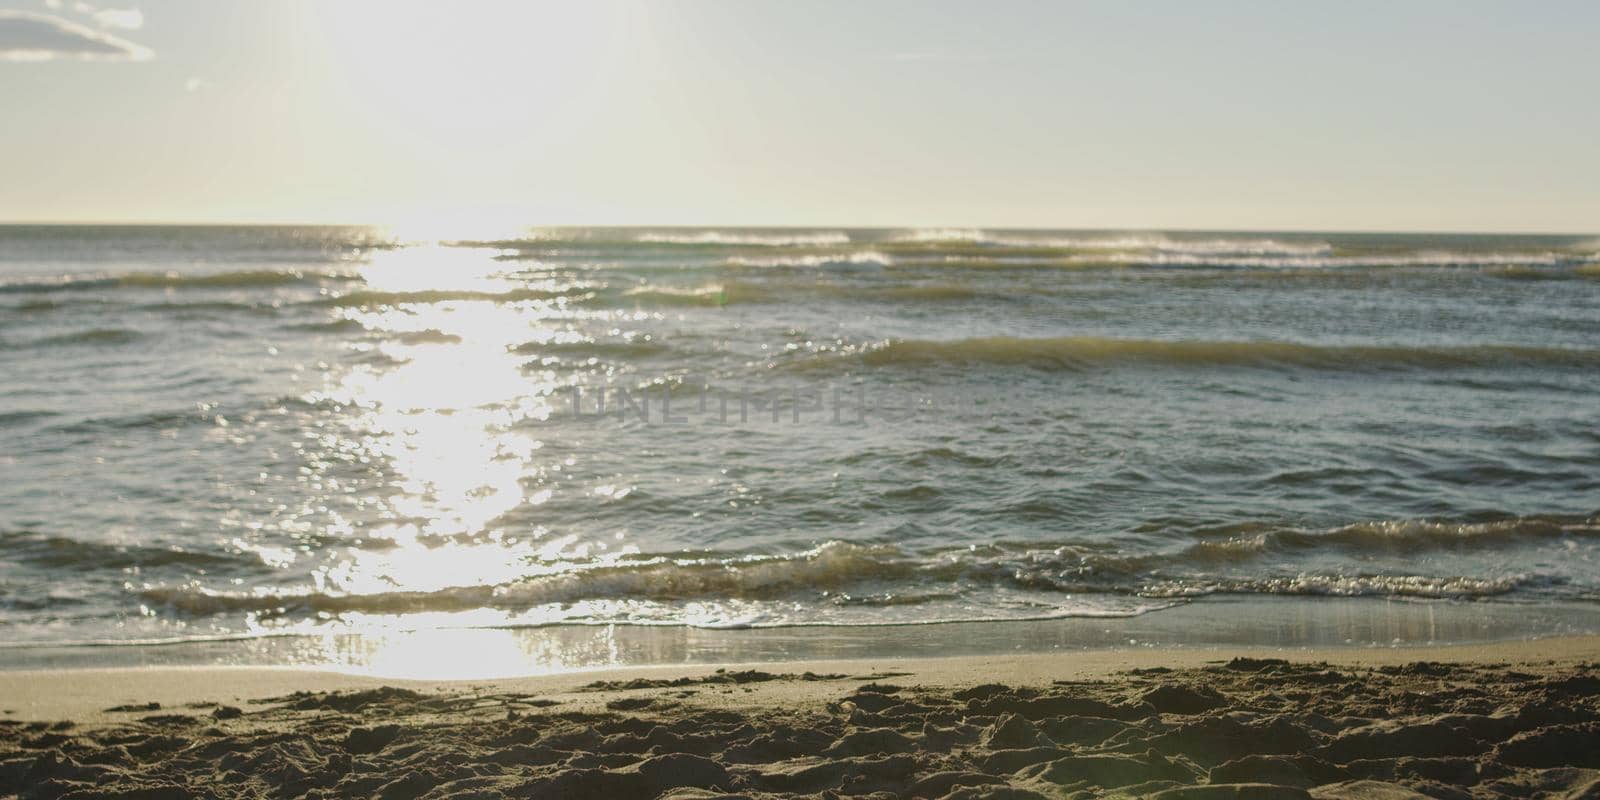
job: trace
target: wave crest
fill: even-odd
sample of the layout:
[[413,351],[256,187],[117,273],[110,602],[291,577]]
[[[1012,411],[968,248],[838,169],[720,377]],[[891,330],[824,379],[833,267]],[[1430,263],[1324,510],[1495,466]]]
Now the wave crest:
[[1492,597],[1557,580],[1542,575],[1432,575],[1409,572],[1285,569],[1296,561],[1273,561],[1290,550],[1321,547],[1356,551],[1352,555],[1455,547],[1465,542],[1487,548],[1509,546],[1520,539],[1600,535],[1595,518],[1536,516],[1481,523],[1410,520],[1360,523],[1322,531],[1272,528],[1223,540],[1203,540],[1172,551],[1126,553],[1080,544],[1048,548],[1003,544],[916,554],[894,546],[832,541],[805,551],[781,555],[737,556],[709,553],[698,556],[641,555],[574,566],[532,565],[537,574],[504,583],[447,587],[436,590],[351,593],[305,588],[216,591],[193,585],[149,587],[137,592],[141,600],[195,616],[242,612],[271,616],[460,612],[487,609],[516,614],[537,609],[570,609],[596,603],[644,604],[662,610],[651,619],[682,620],[674,608],[710,604],[783,606],[792,620],[833,607],[906,606],[955,602],[979,613],[993,603],[1020,602],[1046,614],[1111,606],[1081,603],[1086,596],[1164,601],[1218,594],[1465,599]]
[[895,263],[891,257],[877,250],[863,250],[854,252],[827,254],[803,254],[765,257],[731,256],[725,262],[731,266],[758,268],[842,268],[884,266],[889,266]]
[[[1380,369],[1440,369],[1528,365],[1578,368],[1600,366],[1600,350],[1494,345],[1443,347],[1420,347],[1393,345],[1328,346],[1266,341],[1180,341],[1074,337],[1038,338],[999,336],[952,340],[892,340],[883,344],[840,351],[872,367],[961,366],[981,365],[1016,366],[1067,371],[1121,365],[1284,367],[1335,370]],[[837,360],[837,352],[816,357]]]
[[810,233],[764,233],[752,231],[705,231],[693,233],[643,233],[634,240],[643,243],[700,246],[708,245],[721,246],[789,247],[842,245],[850,243],[850,237],[842,231],[822,231]]
[[231,272],[192,274],[172,272],[142,272],[117,275],[67,276],[43,279],[26,279],[0,284],[0,293],[32,293],[93,290],[111,288],[178,289],[268,288],[301,285],[312,286],[332,282],[358,281],[360,277],[350,273],[303,270],[249,270]]

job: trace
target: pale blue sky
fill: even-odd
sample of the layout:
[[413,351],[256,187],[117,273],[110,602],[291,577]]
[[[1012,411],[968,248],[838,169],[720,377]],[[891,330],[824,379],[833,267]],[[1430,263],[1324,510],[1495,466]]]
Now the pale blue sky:
[[174,0],[0,0],[0,219],[79,221],[352,221],[434,226],[579,223],[1595,231],[1600,228],[1600,2],[1035,2],[663,2],[539,3]]

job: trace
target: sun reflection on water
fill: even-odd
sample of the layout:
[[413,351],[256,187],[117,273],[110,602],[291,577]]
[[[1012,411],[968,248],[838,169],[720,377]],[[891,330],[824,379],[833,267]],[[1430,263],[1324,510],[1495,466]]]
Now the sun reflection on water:
[[442,679],[459,680],[548,675],[614,667],[624,663],[615,626],[606,625],[566,630],[559,636],[528,636],[526,631],[464,627],[384,632],[380,630],[359,636],[333,635],[305,638],[291,658],[296,664],[396,679]]
[[[442,591],[460,587],[491,587],[531,576],[543,527],[504,531],[495,522],[515,508],[549,501],[553,488],[538,486],[544,443],[517,424],[550,417],[558,384],[551,373],[524,370],[523,343],[555,341],[570,333],[556,304],[538,300],[508,303],[469,299],[440,302],[386,302],[404,294],[342,309],[340,314],[381,339],[375,348],[387,358],[354,366],[305,400],[332,403],[344,410],[344,423],[326,446],[384,466],[389,478],[381,523],[367,526],[358,540],[313,574],[316,591],[349,596]],[[419,248],[379,254],[361,270],[368,289],[385,292],[505,292],[529,283],[504,277],[495,261],[441,248]],[[361,620],[346,613],[341,620],[359,629]],[[503,621],[503,614],[481,622]]]

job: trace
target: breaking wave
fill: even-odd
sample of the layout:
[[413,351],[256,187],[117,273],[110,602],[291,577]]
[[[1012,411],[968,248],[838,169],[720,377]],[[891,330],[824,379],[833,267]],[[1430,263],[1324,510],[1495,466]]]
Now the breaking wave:
[[1521,253],[1465,253],[1445,251],[1425,251],[1405,254],[1363,255],[1309,255],[1292,253],[1277,255],[1258,254],[1224,251],[1157,251],[1149,253],[1119,253],[1114,260],[1131,265],[1158,267],[1262,268],[1267,269],[1349,268],[1492,267],[1575,267],[1593,262],[1593,257],[1559,252]]
[[178,289],[253,289],[303,285],[312,286],[330,282],[341,282],[359,280],[358,276],[349,273],[302,270],[251,270],[247,271],[202,274],[182,274],[174,272],[148,272],[94,276],[68,276],[40,279],[23,279],[0,284],[0,293],[30,293],[76,291],[115,288]]
[[643,233],[633,241],[644,243],[701,246],[707,245],[722,246],[791,247],[838,245],[847,244],[852,240],[846,233],[839,231],[826,231],[802,233],[761,233],[750,231],[727,232],[723,231],[705,231],[692,233]]
[[[1520,540],[1600,536],[1596,518],[1533,516],[1483,523],[1413,520],[1368,522],[1320,531],[1280,528],[1220,541],[1201,541],[1174,551],[1123,554],[1083,545],[1063,545],[1049,550],[1022,544],[917,553],[890,545],[833,541],[803,552],[775,556],[648,555],[565,568],[503,583],[448,587],[439,590],[354,593],[291,588],[222,592],[193,586],[149,587],[138,591],[139,598],[192,616],[242,612],[274,615],[337,614],[402,614],[490,609],[509,612],[603,601],[676,605],[711,602],[837,605],[912,605],[964,598],[977,619],[993,616],[984,606],[992,598],[1028,596],[1040,608],[1084,594],[1171,601],[1217,594],[1468,599],[1493,597],[1553,581],[1538,574],[1470,576],[1370,571],[1282,571],[1272,565],[1274,557],[1295,549],[1328,548],[1366,553],[1468,546],[1490,548],[1513,545]],[[1045,615],[1091,609],[1103,613],[1109,606],[1066,603]]]
[[730,280],[715,284],[688,287],[650,284],[633,287],[620,294],[622,303],[669,306],[723,306],[735,303],[765,302],[773,297],[766,288],[753,283]]
[[888,266],[894,264],[893,258],[876,250],[863,250],[854,252],[831,254],[806,254],[764,257],[732,256],[727,259],[727,263],[732,266],[759,268],[842,268],[870,266]]
[[1008,233],[969,229],[929,229],[898,232],[889,239],[896,244],[935,247],[966,244],[1002,249],[1080,251],[1148,251],[1158,253],[1183,253],[1199,255],[1281,255],[1304,256],[1326,255],[1334,251],[1332,245],[1324,241],[1286,241],[1269,238],[1228,238],[1176,239],[1160,234],[1097,234],[1063,235],[1020,232]]
[[813,363],[841,363],[840,354],[858,357],[858,362],[872,367],[961,366],[978,365],[1017,366],[1048,370],[1075,370],[1122,365],[1284,367],[1329,370],[1398,369],[1445,369],[1529,366],[1580,368],[1600,366],[1600,350],[1496,345],[1429,347],[1391,345],[1332,346],[1260,341],[1170,341],[1081,337],[1035,338],[1000,336],[943,341],[899,340],[813,356]]

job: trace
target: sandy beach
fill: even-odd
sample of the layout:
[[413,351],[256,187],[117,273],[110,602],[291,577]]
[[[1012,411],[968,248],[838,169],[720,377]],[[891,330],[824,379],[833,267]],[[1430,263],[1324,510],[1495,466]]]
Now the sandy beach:
[[1594,796],[1600,787],[1600,637],[1572,637],[1470,646],[1306,650],[1153,648],[1010,656],[805,662],[595,671],[487,681],[425,682],[289,669],[206,668],[86,670],[0,673],[0,794],[27,797],[846,797],[1012,798],[1116,795],[1178,797],[1465,797]]

